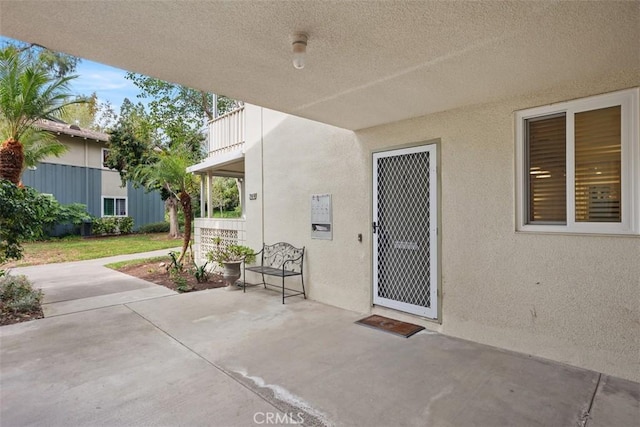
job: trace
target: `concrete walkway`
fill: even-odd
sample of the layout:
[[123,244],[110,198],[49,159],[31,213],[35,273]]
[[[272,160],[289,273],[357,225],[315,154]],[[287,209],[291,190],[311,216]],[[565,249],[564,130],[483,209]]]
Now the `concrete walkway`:
[[[569,366],[426,332],[406,339],[354,324],[363,315],[292,297],[284,306],[276,293],[252,287],[246,294],[218,289],[188,294],[163,296],[91,309],[0,328],[1,424],[62,426],[93,425],[133,426],[138,425],[237,426],[268,425],[289,425],[303,421],[305,425],[369,426],[621,426],[638,425],[640,384]],[[62,287],[83,286],[73,281],[72,267],[60,265],[40,274],[49,281],[49,291],[56,289],[54,276],[64,272],[66,279],[56,282]]]
[[149,258],[166,255],[173,249],[164,249],[151,252],[123,255],[84,261],[14,268],[11,273],[17,275],[22,274],[28,276],[36,287],[44,290],[43,310],[45,317],[49,317],[115,305],[175,294],[175,292],[166,288],[119,272],[103,266],[103,265],[126,260]]

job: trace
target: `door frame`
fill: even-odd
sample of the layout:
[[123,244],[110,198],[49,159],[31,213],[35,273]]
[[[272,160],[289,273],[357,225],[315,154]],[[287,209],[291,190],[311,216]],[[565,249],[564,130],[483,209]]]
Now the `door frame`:
[[441,311],[440,272],[441,268],[440,249],[440,228],[441,222],[440,207],[441,203],[440,190],[440,139],[372,150],[370,163],[371,167],[371,217],[370,226],[377,218],[377,167],[376,160],[381,154],[400,155],[424,151],[430,152],[430,217],[430,253],[431,257],[430,270],[430,307],[419,313],[408,311],[403,307],[404,303],[398,301],[397,304],[381,304],[377,301],[376,286],[378,274],[377,267],[378,251],[377,247],[378,241],[378,234],[372,232],[371,246],[372,250],[371,265],[372,279],[371,288],[371,305],[397,310],[412,315],[416,315],[435,322],[441,323]]

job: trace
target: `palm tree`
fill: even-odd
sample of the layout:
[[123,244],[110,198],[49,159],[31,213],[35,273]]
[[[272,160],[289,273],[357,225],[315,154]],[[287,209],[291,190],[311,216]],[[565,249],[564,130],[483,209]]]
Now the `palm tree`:
[[146,183],[147,188],[163,188],[179,201],[184,214],[185,222],[182,251],[178,261],[181,262],[188,250],[191,237],[191,224],[193,219],[192,210],[192,196],[199,191],[199,178],[195,175],[187,172],[186,168],[197,162],[197,155],[185,144],[180,144],[158,153],[158,161],[142,166],[137,172],[138,176],[134,177],[137,181]]
[[69,82],[78,76],[53,77],[41,63],[30,61],[13,47],[10,46],[0,51],[0,136],[5,140],[0,147],[0,178],[19,184],[25,165],[24,145],[22,141],[24,136],[33,146],[37,146],[40,153],[50,154],[47,148],[47,138],[43,132],[34,128],[34,124],[40,119],[56,119],[67,105],[85,101],[81,99],[74,99],[69,92]]

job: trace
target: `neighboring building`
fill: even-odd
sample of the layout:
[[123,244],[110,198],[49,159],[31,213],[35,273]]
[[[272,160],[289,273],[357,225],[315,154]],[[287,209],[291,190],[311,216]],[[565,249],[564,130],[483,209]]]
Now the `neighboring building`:
[[123,187],[118,172],[104,167],[104,160],[108,150],[107,146],[109,135],[63,123],[59,123],[45,120],[38,123],[38,127],[53,133],[59,141],[67,146],[68,150],[59,157],[50,156],[45,159],[33,170],[26,170],[22,177],[23,183],[34,188],[43,193],[51,194],[62,204],[81,203],[86,205],[89,213],[96,217],[119,216],[131,216],[134,220],[134,230],[145,224],[164,220],[164,204],[158,192],[146,193],[143,188],[135,188],[130,184]]

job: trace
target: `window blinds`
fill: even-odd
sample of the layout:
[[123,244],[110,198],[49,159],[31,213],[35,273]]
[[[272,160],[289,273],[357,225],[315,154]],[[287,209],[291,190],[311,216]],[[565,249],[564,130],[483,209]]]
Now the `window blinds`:
[[547,223],[551,224],[566,223],[566,118],[564,114],[527,120],[528,170],[529,168],[528,181],[529,200],[528,223]]
[[621,106],[616,106],[607,108],[575,113],[575,222],[621,222]]

